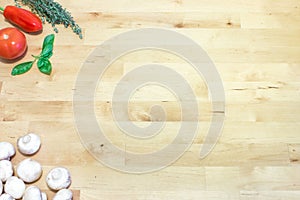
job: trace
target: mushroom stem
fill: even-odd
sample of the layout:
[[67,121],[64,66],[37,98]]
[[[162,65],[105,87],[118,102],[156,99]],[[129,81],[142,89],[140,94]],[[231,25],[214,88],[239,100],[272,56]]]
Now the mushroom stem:
[[71,181],[70,172],[65,168],[61,167],[57,167],[53,169],[51,169],[46,178],[47,185],[48,185],[50,189],[55,190],[65,189],[69,187],[71,183]]
[[23,142],[25,143],[29,143],[31,140],[31,136],[29,135],[25,135],[22,139]]
[[39,149],[41,144],[41,141],[39,136],[33,133],[29,133],[21,137],[17,140],[17,144],[19,151],[23,154],[28,155],[32,155],[36,153]]
[[62,176],[62,171],[59,169],[56,170],[55,169],[51,175],[54,180],[59,180]]

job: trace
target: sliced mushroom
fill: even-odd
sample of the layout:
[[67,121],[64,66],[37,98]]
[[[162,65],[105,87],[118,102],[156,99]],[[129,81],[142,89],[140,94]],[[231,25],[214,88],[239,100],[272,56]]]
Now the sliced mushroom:
[[71,183],[71,177],[69,172],[66,168],[62,167],[57,167],[53,169],[48,173],[48,174],[46,178],[47,185],[52,189],[54,190],[58,190],[65,189],[69,187]]
[[41,140],[39,136],[33,133],[30,133],[21,137],[17,140],[17,145],[20,152],[26,155],[32,155],[36,153],[40,148],[41,144]]
[[0,163],[0,181],[4,182],[10,177],[13,175],[13,166],[11,162],[7,160],[1,160]]
[[11,196],[16,199],[20,199],[23,195],[25,190],[25,183],[20,179],[14,176],[13,176],[9,178],[8,178],[4,187],[4,191]]
[[6,193],[5,193],[0,196],[0,200],[15,200],[12,196]]
[[53,200],[71,200],[73,199],[73,195],[71,190],[69,189],[61,189],[63,190],[59,190],[55,195],[53,198]]
[[25,191],[24,195],[22,199],[23,200],[42,200],[42,195],[41,191],[38,187],[34,186],[29,186]]
[[29,158],[22,161],[17,165],[16,172],[19,178],[21,178],[24,182],[29,183],[31,183],[37,180],[41,177],[42,173],[42,167],[40,163],[30,158]]
[[0,160],[10,160],[11,157],[15,155],[15,149],[13,145],[11,143],[7,142],[0,142]]

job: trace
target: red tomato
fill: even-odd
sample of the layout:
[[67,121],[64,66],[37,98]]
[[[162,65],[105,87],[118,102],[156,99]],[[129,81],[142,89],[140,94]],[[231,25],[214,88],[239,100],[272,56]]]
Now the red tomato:
[[27,32],[31,33],[40,31],[43,29],[42,22],[38,16],[27,10],[14,6],[6,6],[3,12],[4,17],[13,24],[16,25],[24,31]]
[[26,38],[24,34],[22,32],[15,28],[5,28],[0,30],[0,58],[10,60],[15,59],[21,56],[25,53],[27,46]]

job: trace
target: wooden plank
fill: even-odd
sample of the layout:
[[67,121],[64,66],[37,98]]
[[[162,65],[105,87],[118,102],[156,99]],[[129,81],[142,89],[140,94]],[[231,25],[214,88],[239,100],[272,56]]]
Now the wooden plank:
[[[285,46],[290,47],[292,46],[299,47],[299,29],[295,28],[291,31],[284,29],[276,29],[276,31],[266,28],[246,29],[241,29],[235,28],[233,29],[225,28],[177,28],[175,29],[169,29],[175,32],[177,32],[182,34],[190,38],[201,46],[205,50],[209,48],[239,48],[244,49],[255,48],[278,47]],[[89,45],[101,44],[105,40],[117,35],[132,30],[129,28],[114,28],[102,29],[100,26],[102,22],[94,22],[95,29],[86,29],[87,37],[84,42],[84,44]],[[138,51],[126,55],[127,58],[135,58],[137,54],[146,58],[147,54]],[[141,28],[149,28],[149,26],[141,24]],[[100,35],[96,34],[100,29],[104,33]],[[40,43],[33,42],[37,45]],[[159,27],[159,23],[155,26]],[[240,35],[237,39],[236,35]],[[156,59],[157,55],[153,58]],[[269,63],[272,60],[268,60]]]
[[[224,86],[226,94],[226,100],[233,103],[240,102],[252,103],[261,102],[283,101],[297,102],[300,98],[298,94],[292,91],[296,91],[300,84],[299,82],[292,82],[286,83],[278,81],[279,82],[247,82],[238,81],[234,82],[224,82]],[[76,89],[73,82],[57,81],[58,84],[48,81],[38,81],[34,82],[28,82],[24,83],[16,82],[4,82],[2,92],[7,96],[7,100],[12,101],[17,101],[21,99],[24,101],[71,101],[73,98],[73,91]],[[180,100],[173,94],[171,89],[181,88],[182,83],[174,80],[173,88],[170,89],[166,87],[151,83],[143,86],[137,90],[133,90],[133,96],[127,101],[141,101],[145,100],[169,102],[175,102]],[[124,83],[102,81],[97,87],[94,96],[97,101],[111,101],[114,97],[113,101],[123,101],[123,99],[115,99],[119,97],[115,95],[115,90],[117,86],[124,87],[129,87],[135,83],[138,83],[137,80],[129,80]],[[206,84],[203,80],[202,82],[200,74],[187,81],[187,83],[191,88],[193,90],[196,101],[209,102],[208,97],[208,89]],[[60,87],[61,84],[64,84],[64,88]],[[199,79],[198,83],[193,81]],[[30,90],[26,90],[25,88],[30,88]]]
[[258,191],[299,191],[299,167],[295,166],[294,167],[286,166],[279,167],[275,166],[268,166],[266,167],[243,168],[242,168],[240,172],[241,173],[240,177],[243,190]]
[[297,200],[299,197],[300,193],[297,191],[292,191],[285,190],[281,191],[242,191],[240,196],[240,200],[251,200],[255,199],[260,200],[271,200],[282,199]]
[[[231,121],[236,121],[241,122],[245,121],[256,122],[298,122],[299,120],[298,109],[299,111],[298,102],[292,102],[287,105],[282,106],[282,102],[256,102],[250,103],[246,106],[242,103],[232,104],[226,103],[226,120]],[[9,101],[5,104],[4,121],[26,121],[30,116],[32,121],[73,121],[73,112],[72,103],[63,101],[59,102],[46,102],[48,101],[37,102],[21,101],[22,105],[20,105],[18,101]],[[96,103],[96,117],[102,120],[112,120],[112,116],[109,108],[103,107],[108,102],[100,102],[100,104]],[[137,105],[148,114],[149,111],[149,105],[155,104],[155,102],[150,103],[140,102],[135,103],[135,108],[138,108]],[[200,114],[200,119],[204,120],[210,120],[210,115],[204,114],[202,117]],[[179,120],[178,116],[169,116],[168,120]],[[207,111],[208,105],[203,104],[204,111]],[[43,108],[43,110],[34,110],[35,107]],[[165,103],[171,107],[172,107],[172,103]],[[141,118],[144,115],[139,114]],[[203,113],[209,113],[208,111]]]
[[184,28],[240,28],[240,15],[236,13],[212,13],[190,12],[182,12],[178,13],[170,12],[108,12],[89,12],[82,15],[76,15],[80,18],[79,22],[88,26],[92,26],[103,29],[115,29],[132,28],[151,27]]
[[296,13],[284,13],[282,12],[278,13],[274,12],[270,11],[272,12],[266,13],[257,13],[253,12],[249,13],[245,13],[241,14],[241,20],[242,28],[259,29],[282,29],[284,28],[297,29],[299,28],[294,26],[297,24],[300,25],[300,15]]
[[[290,0],[286,1],[280,0],[275,3],[271,0],[257,0],[249,2],[242,0],[231,0],[226,2],[226,4],[219,4],[219,0],[214,0],[212,1],[206,0],[198,2],[193,0],[177,1],[166,0],[162,2],[158,0],[147,2],[140,3],[138,0],[132,1],[127,0],[117,1],[118,0],[109,1],[107,0],[99,2],[94,2],[90,0],[81,6],[84,11],[94,11],[118,12],[122,11],[133,12],[143,11],[147,12],[152,11],[171,11],[175,12],[188,11],[216,12],[236,12],[259,11],[264,11],[291,12],[296,12],[300,3],[296,0]],[[80,8],[73,4],[69,1],[67,1],[63,4],[66,6],[72,11],[81,11]]]
[[290,164],[293,165],[299,165],[300,163],[300,144],[298,143],[294,144],[290,144],[288,145],[289,149],[289,154]]

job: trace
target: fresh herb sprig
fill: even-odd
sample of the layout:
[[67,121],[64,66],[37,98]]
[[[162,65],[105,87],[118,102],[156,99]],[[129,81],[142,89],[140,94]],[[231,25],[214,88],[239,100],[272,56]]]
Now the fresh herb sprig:
[[52,71],[52,65],[49,59],[50,59],[53,54],[53,48],[54,38],[55,38],[54,34],[49,34],[51,35],[46,36],[43,42],[42,50],[40,54],[37,56],[32,55],[34,58],[34,60],[32,61],[25,62],[17,65],[14,67],[11,73],[11,75],[16,76],[14,75],[19,75],[23,74],[27,72],[32,68],[33,64],[37,61],[37,66],[40,72],[41,72],[47,75],[50,75]]
[[82,31],[78,24],[76,23],[71,15],[71,13],[64,8],[63,8],[61,4],[52,0],[15,0],[16,5],[20,7],[20,3],[27,6],[31,9],[31,11],[35,13],[41,17],[42,21],[46,21],[51,24],[55,32],[59,32],[55,25],[61,24],[65,26],[67,29],[67,27],[71,27],[71,28],[75,34],[79,35],[80,38],[82,38]]

